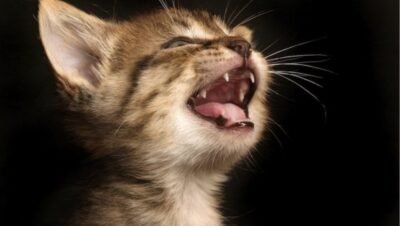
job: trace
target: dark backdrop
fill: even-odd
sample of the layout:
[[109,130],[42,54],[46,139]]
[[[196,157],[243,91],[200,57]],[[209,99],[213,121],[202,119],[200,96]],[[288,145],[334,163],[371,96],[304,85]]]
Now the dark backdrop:
[[[323,38],[318,41],[293,49],[281,55],[312,53],[329,54],[329,61],[318,65],[336,72],[332,74],[320,71],[301,70],[325,77],[319,81],[325,88],[320,89],[298,80],[321,100],[322,105],[299,88],[278,77],[273,88],[281,94],[269,95],[273,118],[283,129],[273,124],[251,159],[238,166],[231,176],[232,180],[225,187],[223,211],[231,225],[313,225],[398,226],[398,63],[398,0],[379,1],[373,0],[329,0],[325,1],[309,0],[255,0],[238,18],[237,22],[261,10],[274,11],[249,23],[254,30],[259,49],[275,42],[267,54],[303,41]],[[56,108],[55,87],[49,64],[40,43],[36,18],[37,10],[37,0],[2,0],[0,4],[0,53],[2,58],[0,62],[0,181],[1,225],[30,225],[35,211],[43,200],[55,189],[62,185],[67,175],[71,174],[85,156],[65,137]],[[78,1],[69,1],[88,11],[104,17],[126,18],[130,15],[159,6],[156,0],[142,2],[130,0],[96,0]],[[222,15],[227,1],[196,0],[190,1],[180,1],[182,6],[204,8]],[[243,7],[247,1],[231,1],[229,12],[238,7]],[[300,69],[287,66],[280,69]]]

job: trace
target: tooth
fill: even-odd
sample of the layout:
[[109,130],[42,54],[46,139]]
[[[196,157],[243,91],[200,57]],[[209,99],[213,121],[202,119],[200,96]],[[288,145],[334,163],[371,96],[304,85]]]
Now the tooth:
[[229,82],[229,74],[227,73],[225,73],[224,76],[225,81],[228,82]]
[[248,87],[248,83],[243,81],[240,83],[239,98],[240,102],[242,102],[243,103],[246,92],[247,94]]
[[241,89],[239,97],[240,98],[240,102],[243,102],[244,101],[245,91],[244,93]]
[[254,74],[250,72],[250,78],[252,83],[255,83],[255,79]]
[[207,91],[206,90],[202,90],[200,93],[200,96],[205,99],[206,99],[207,95]]

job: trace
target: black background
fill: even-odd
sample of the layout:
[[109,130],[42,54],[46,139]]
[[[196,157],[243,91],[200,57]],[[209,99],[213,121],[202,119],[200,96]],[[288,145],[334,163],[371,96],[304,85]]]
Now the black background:
[[[272,88],[282,95],[270,94],[269,99],[273,118],[284,130],[273,124],[251,159],[238,166],[231,176],[232,180],[225,187],[223,211],[231,225],[315,225],[392,226],[399,225],[398,216],[398,52],[398,0],[379,1],[373,0],[329,0],[325,1],[309,0],[254,0],[236,21],[263,10],[272,12],[251,22],[249,26],[255,30],[255,36],[259,50],[278,40],[267,52],[267,54],[300,42],[322,38],[318,41],[287,51],[279,56],[309,53],[329,54],[329,61],[318,65],[336,72],[332,74],[287,66],[279,69],[286,70],[297,69],[323,76],[324,80],[317,80],[325,87],[321,89],[297,80],[319,97],[322,105],[299,88],[277,77]],[[41,202],[71,174],[85,156],[66,138],[56,106],[57,101],[53,77],[39,39],[36,17],[37,11],[37,0],[4,1],[0,2],[0,47],[1,51],[0,72],[0,151],[1,225],[31,225],[34,214]],[[156,0],[144,2],[129,0],[98,0],[78,1],[69,1],[83,9],[102,17],[124,18],[160,6]],[[191,8],[203,8],[222,15],[227,1],[196,0],[190,1],[181,0],[179,4]],[[231,1],[229,14],[237,7],[242,8],[247,1]],[[323,105],[328,109],[325,115]]]

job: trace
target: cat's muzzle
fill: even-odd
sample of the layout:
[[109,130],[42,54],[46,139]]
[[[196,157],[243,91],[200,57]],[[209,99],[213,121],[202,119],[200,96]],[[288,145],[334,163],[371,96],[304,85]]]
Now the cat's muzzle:
[[256,90],[257,78],[252,70],[247,67],[240,67],[229,71],[220,76],[217,80],[213,81],[194,93],[188,101],[189,108],[198,116],[203,119],[215,124],[219,128],[224,129],[253,128],[254,124],[249,117],[248,106]]

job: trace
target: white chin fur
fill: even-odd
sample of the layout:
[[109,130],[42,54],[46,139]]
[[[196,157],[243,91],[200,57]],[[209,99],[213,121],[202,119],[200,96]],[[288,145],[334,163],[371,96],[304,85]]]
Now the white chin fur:
[[256,131],[255,128],[251,129],[238,130],[224,129],[219,129],[212,123],[197,116],[189,110],[178,111],[175,115],[175,119],[176,137],[180,137],[180,144],[187,147],[191,147],[191,151],[211,152],[216,151],[223,151],[227,154],[244,155],[254,146],[257,141]]

